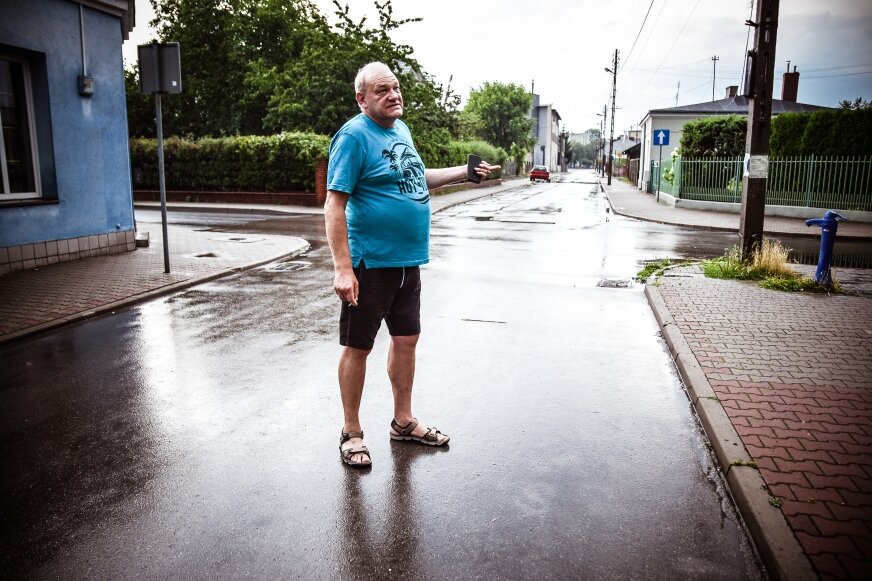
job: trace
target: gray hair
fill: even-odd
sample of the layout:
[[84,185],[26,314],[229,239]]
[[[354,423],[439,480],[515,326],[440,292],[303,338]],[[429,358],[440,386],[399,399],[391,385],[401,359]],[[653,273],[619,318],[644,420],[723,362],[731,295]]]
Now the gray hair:
[[387,69],[390,73],[390,68],[383,63],[375,61],[377,62],[371,62],[363,66],[358,72],[355,79],[355,93],[365,93],[365,90],[371,78],[373,71]]

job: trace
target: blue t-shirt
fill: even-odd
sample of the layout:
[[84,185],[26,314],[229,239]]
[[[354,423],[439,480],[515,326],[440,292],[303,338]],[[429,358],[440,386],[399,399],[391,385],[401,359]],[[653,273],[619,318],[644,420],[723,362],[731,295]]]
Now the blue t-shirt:
[[423,163],[414,146],[410,131],[402,121],[397,120],[393,128],[385,128],[361,113],[345,123],[332,139],[329,153],[327,189],[349,194],[346,215],[352,265],[357,267],[362,259],[368,268],[406,267],[424,264],[429,261],[430,199],[425,177]]

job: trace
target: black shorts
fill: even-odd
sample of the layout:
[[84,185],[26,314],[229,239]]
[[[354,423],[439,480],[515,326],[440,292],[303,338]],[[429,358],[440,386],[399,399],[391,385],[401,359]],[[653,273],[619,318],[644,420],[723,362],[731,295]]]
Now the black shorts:
[[420,334],[420,302],[421,284],[420,267],[376,268],[369,270],[362,261],[354,271],[359,283],[358,306],[351,306],[343,301],[340,317],[340,345],[365,350],[372,349],[381,321],[385,320],[391,336],[408,336]]

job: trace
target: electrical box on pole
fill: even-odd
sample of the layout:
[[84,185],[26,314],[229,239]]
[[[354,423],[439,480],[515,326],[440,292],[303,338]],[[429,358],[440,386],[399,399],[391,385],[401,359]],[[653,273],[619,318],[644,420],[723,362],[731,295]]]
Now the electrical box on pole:
[[778,20],[779,0],[758,0],[756,21],[746,23],[755,28],[755,45],[750,57],[745,86],[750,100],[749,105],[745,154],[745,167],[743,181],[740,229],[742,260],[749,260],[762,243],[765,208],[765,195],[768,177],[769,157],[769,144],[771,120],[773,81]]

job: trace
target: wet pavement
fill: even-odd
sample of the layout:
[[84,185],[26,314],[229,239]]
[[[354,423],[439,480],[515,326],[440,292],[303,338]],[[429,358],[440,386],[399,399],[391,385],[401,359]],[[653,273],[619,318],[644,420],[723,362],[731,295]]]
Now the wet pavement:
[[[2,484],[0,573],[7,577],[182,577],[398,578],[413,575],[458,578],[760,578],[762,573],[742,524],[745,520],[774,578],[868,578],[870,563],[870,410],[872,278],[865,270],[836,268],[847,295],[827,296],[762,291],[751,283],[712,280],[678,269],[645,287],[630,280],[644,260],[717,256],[736,242],[733,216],[652,206],[653,197],[617,182],[602,195],[586,172],[573,172],[562,184],[531,186],[523,182],[434,198],[433,262],[425,268],[425,331],[419,354],[417,414],[452,435],[451,449],[437,450],[388,441],[390,390],[383,368],[387,341],[381,337],[371,363],[362,413],[375,465],[369,472],[350,472],[336,456],[339,406],[335,385],[335,295],[319,210],[259,207],[244,226],[238,217],[184,218],[169,227],[186,244],[170,244],[178,278],[163,276],[160,245],[128,255],[124,262],[103,256],[0,277],[0,369],[3,373],[0,449],[10,468]],[[847,243],[861,256],[872,246],[872,224],[841,224],[836,252]],[[815,241],[801,220],[767,220],[768,235]],[[223,239],[248,237],[241,255]]]
[[[651,243],[651,231],[668,236],[669,226],[640,227],[640,223],[607,215],[604,199],[587,184],[524,186],[443,211],[434,218],[432,261],[424,270],[424,317],[416,386],[416,414],[453,436],[449,449],[437,449],[389,441],[390,386],[383,368],[388,338],[382,333],[371,358],[361,417],[375,466],[365,473],[346,469],[337,455],[340,407],[335,381],[337,303],[329,285],[333,275],[328,249],[308,218],[309,251],[279,263],[271,263],[0,348],[5,388],[0,449],[12,468],[2,488],[4,529],[2,572],[36,578],[118,577],[465,578],[498,579],[557,578],[761,578],[759,565],[679,379],[641,286],[630,282],[640,258],[664,252]],[[280,226],[278,218],[244,232]]]

